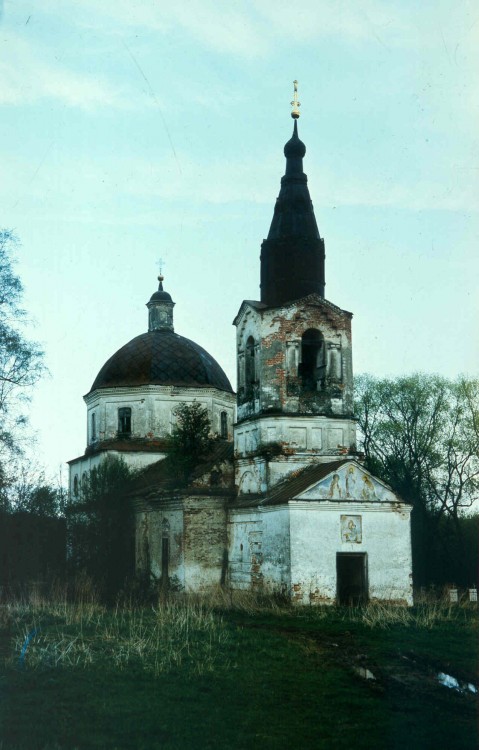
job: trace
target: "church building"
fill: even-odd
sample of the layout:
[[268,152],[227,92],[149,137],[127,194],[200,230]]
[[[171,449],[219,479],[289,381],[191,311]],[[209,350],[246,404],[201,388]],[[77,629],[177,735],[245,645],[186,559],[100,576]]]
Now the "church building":
[[[163,279],[148,303],[148,331],[129,342],[104,364],[87,395],[87,448],[84,455],[70,462],[70,492],[79,497],[83,475],[109,455],[120,455],[132,466],[143,469],[129,496],[135,513],[136,568],[166,588],[196,593],[222,585],[235,589],[252,589],[285,595],[298,604],[343,603],[376,600],[412,605],[412,573],[410,527],[411,506],[365,469],[356,448],[356,424],[353,411],[352,314],[325,299],[325,244],[319,233],[303,167],[306,149],[298,134],[299,105],[295,85],[292,136],[285,146],[286,167],[268,235],[261,247],[259,300],[243,300],[235,319],[237,350],[237,397],[219,364],[201,346],[174,332],[172,298],[163,288]],[[179,404],[197,402],[207,410],[213,433],[218,436],[210,455],[199,462],[186,484],[175,484],[165,470],[166,441],[175,423],[175,410]]]

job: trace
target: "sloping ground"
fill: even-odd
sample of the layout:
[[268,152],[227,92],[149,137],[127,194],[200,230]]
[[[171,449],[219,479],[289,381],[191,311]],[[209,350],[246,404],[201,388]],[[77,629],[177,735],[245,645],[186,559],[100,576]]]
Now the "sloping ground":
[[[110,612],[97,607],[4,609],[0,615],[3,660],[0,666],[0,749],[5,750],[73,750],[77,748],[160,749],[320,748],[385,748],[389,749],[477,748],[476,694],[440,684],[439,672],[455,676],[460,686],[477,682],[477,614],[466,609],[446,610],[433,618],[398,608],[396,616],[369,616],[365,610],[314,609],[292,610],[267,604],[246,610],[233,602],[231,608],[214,609],[201,603],[165,604],[156,609]],[[23,662],[18,656],[32,627],[41,628],[28,645]]]

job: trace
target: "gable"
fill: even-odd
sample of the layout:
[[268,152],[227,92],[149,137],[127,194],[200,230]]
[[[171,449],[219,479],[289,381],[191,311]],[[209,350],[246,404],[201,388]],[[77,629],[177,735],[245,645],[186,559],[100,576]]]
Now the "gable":
[[337,500],[359,502],[397,502],[399,499],[389,487],[374,477],[361,466],[353,462],[347,462],[331,472],[325,477],[294,497],[294,499],[311,500]]

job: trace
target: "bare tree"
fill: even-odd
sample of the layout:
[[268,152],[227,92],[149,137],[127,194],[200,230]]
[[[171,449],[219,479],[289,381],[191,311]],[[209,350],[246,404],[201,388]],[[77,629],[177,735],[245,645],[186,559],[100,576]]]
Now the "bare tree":
[[25,403],[30,399],[32,388],[44,372],[43,353],[38,344],[25,337],[25,330],[28,319],[21,305],[23,290],[21,281],[14,269],[15,253],[19,245],[18,240],[12,232],[7,230],[0,230],[0,461],[3,461],[3,474],[6,474],[5,461],[8,456],[20,450],[19,439],[22,427],[26,425]]

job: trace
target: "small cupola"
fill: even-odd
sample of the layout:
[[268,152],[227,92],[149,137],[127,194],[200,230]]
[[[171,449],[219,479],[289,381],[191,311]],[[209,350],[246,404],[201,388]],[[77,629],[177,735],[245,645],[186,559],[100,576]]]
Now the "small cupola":
[[163,289],[163,282],[164,278],[161,274],[158,278],[159,284],[158,290],[151,297],[147,305],[149,312],[149,322],[148,331],[174,331],[173,320],[173,308],[175,304],[172,299],[170,294]]

